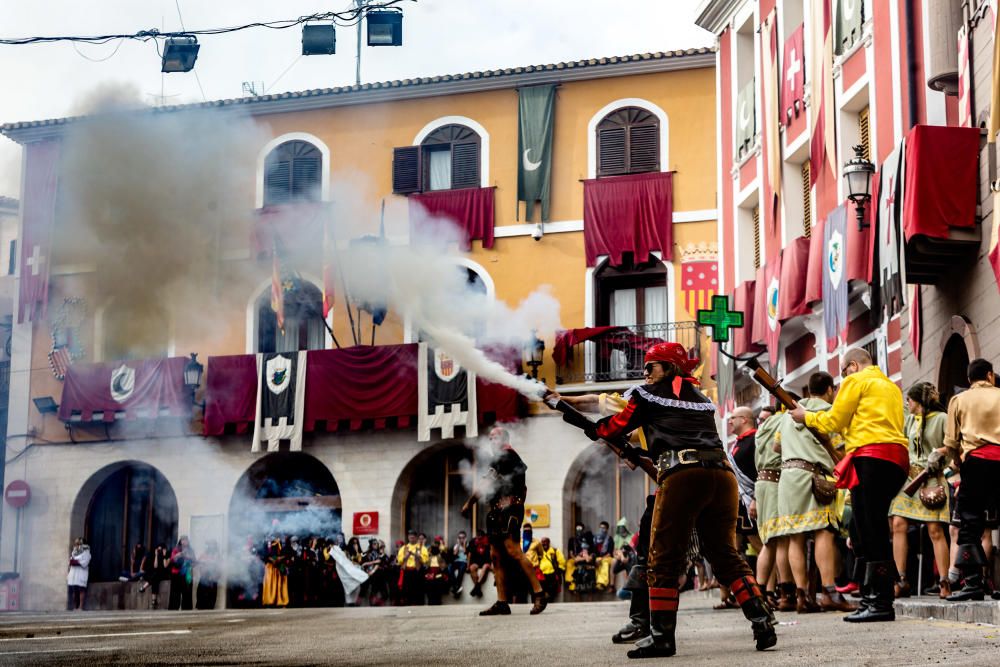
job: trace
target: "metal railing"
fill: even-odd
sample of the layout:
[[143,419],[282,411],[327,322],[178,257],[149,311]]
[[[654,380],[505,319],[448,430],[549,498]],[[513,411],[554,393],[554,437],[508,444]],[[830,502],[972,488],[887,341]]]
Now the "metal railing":
[[568,348],[565,363],[556,365],[557,383],[562,385],[586,382],[606,382],[634,381],[642,379],[645,352],[651,346],[660,342],[677,342],[684,346],[692,356],[701,357],[701,327],[694,321],[683,321],[616,327],[611,327],[605,332],[588,340],[576,343]]

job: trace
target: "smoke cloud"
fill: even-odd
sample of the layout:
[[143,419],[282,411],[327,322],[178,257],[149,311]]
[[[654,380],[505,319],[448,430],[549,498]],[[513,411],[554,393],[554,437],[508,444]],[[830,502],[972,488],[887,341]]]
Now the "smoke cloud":
[[72,125],[64,142],[61,209],[76,222],[57,245],[96,263],[99,292],[121,316],[104,328],[111,338],[108,356],[131,357],[162,355],[174,327],[198,341],[219,335],[224,309],[211,307],[218,297],[225,230],[248,230],[252,207],[256,153],[268,137],[247,117],[227,112],[137,113],[121,106],[129,91],[106,92],[85,103],[102,113]]
[[542,336],[559,328],[559,304],[546,287],[540,287],[514,308],[471,287],[464,268],[459,263],[460,233],[449,221],[424,217],[410,222],[409,244],[373,243],[355,245],[341,257],[347,291],[355,301],[385,304],[411,322],[414,330],[456,359],[460,364],[488,380],[511,387],[533,400],[538,400],[546,387],[542,383],[512,374],[501,365],[489,359],[481,350],[492,345],[512,346],[520,350],[535,332]]

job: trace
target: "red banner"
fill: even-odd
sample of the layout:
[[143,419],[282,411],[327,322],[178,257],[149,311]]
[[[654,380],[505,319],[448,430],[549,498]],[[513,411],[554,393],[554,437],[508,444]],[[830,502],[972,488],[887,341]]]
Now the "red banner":
[[800,237],[795,239],[782,250],[780,277],[781,289],[779,293],[778,310],[778,320],[783,322],[793,317],[808,314],[811,310],[806,300],[807,278],[811,240],[805,237]]
[[173,416],[189,416],[192,405],[191,395],[184,384],[184,369],[188,361],[186,357],[167,358],[70,366],[67,370],[59,412],[59,420],[68,421],[78,417],[82,421],[92,421],[96,418],[108,422],[114,422],[117,412],[124,412],[126,418],[158,418],[164,411]]
[[975,225],[979,160],[979,128],[973,128],[917,125],[910,130],[905,143],[905,177],[902,227],[907,241],[913,236],[919,234],[934,238],[949,238],[949,227],[971,227]]
[[805,83],[804,60],[804,30],[801,24],[785,41],[782,61],[783,65],[781,88],[781,123],[789,126],[793,119],[804,113],[804,87]]
[[716,260],[702,260],[696,261],[681,262],[681,288],[684,293],[684,302],[689,315],[696,317],[697,311],[701,309],[709,309],[711,305],[711,299],[718,289],[718,269]]
[[808,262],[804,300],[807,305],[811,305],[822,300],[823,280],[823,267],[826,256],[826,250],[824,246],[824,230],[825,220],[812,227],[810,238],[809,260]]
[[733,298],[733,311],[744,312],[744,327],[735,330],[733,336],[733,353],[738,355],[748,351],[753,347],[753,329],[755,313],[756,280],[751,280],[744,282],[737,286]]
[[47,310],[52,234],[54,224],[58,186],[58,173],[61,147],[59,142],[54,140],[27,144],[26,150],[25,193],[22,208],[23,229],[22,233],[19,272],[18,322],[33,321],[44,318]]
[[623,252],[632,252],[636,264],[647,261],[652,251],[659,251],[666,262],[672,258],[672,172],[656,172],[643,174],[584,180],[584,240],[587,266],[595,266],[599,255],[607,255],[612,266],[621,265]]
[[494,244],[494,187],[470,188],[429,192],[409,195],[410,234],[413,239],[419,229],[426,225],[429,218],[443,218],[456,225],[464,234],[463,250],[471,250],[471,241],[477,239],[482,241],[483,248],[492,248]]

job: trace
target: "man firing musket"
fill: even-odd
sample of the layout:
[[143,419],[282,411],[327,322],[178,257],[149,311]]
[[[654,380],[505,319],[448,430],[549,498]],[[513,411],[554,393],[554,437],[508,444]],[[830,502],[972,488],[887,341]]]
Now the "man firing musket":
[[[700,360],[689,358],[683,346],[676,343],[657,343],[647,351],[644,367],[645,383],[626,392],[627,404],[619,414],[601,420],[586,431],[589,438],[616,439],[642,428],[650,455],[657,459],[657,481],[659,486],[652,512],[651,541],[648,558],[649,608],[649,635],[627,653],[630,658],[664,657],[675,654],[675,634],[679,594],[678,583],[687,560],[687,550],[692,531],[697,528],[702,552],[708,559],[721,583],[728,584],[751,624],[758,651],[776,645],[774,619],[751,571],[734,549],[737,508],[737,486],[715,424],[716,406],[697,388],[698,381],[690,375]],[[552,392],[545,397],[550,404],[563,398]]]

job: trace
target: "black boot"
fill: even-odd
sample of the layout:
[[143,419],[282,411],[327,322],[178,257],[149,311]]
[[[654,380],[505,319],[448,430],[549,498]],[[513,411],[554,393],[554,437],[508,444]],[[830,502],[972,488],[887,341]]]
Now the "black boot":
[[629,622],[620,629],[612,638],[612,642],[616,644],[631,644],[650,635],[650,628],[649,594],[647,585],[640,588],[631,590],[632,594],[630,606]]
[[628,651],[627,656],[631,659],[666,657],[672,656],[676,653],[675,638],[677,611],[650,611],[650,634],[636,644],[634,649]]
[[739,604],[745,616],[751,623],[757,650],[762,651],[776,645],[777,639],[774,627],[776,623],[775,617],[766,602],[754,577],[746,576],[738,579],[730,585],[730,589]]
[[954,592],[945,599],[949,601],[980,601],[984,599],[986,592],[983,575],[983,567],[986,562],[985,556],[981,544],[960,544],[958,550],[956,558],[956,566],[962,573],[964,577],[964,584],[963,588]]
[[895,621],[894,603],[894,587],[896,576],[894,561],[874,561],[867,564],[862,600],[857,611],[844,617],[845,622],[872,622]]
[[649,636],[639,641],[634,649],[628,651],[627,656],[632,659],[643,658],[666,657],[673,656],[676,650],[675,643],[675,633],[679,592],[676,588],[666,588],[650,587],[648,591],[649,601]]

